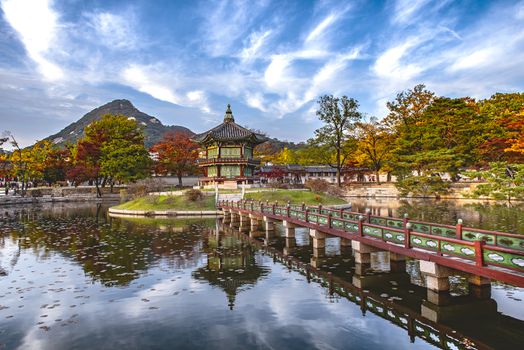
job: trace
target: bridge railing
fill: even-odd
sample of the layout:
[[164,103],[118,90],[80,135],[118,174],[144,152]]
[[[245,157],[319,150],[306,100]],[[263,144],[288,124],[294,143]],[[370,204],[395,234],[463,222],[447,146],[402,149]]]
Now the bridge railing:
[[461,223],[454,226],[430,223],[419,221],[411,221],[407,218],[402,219],[376,216],[347,211],[342,209],[334,209],[301,205],[282,205],[243,200],[234,202],[230,201],[222,201],[218,203],[219,207],[223,207],[246,210],[251,212],[278,216],[284,219],[286,217],[312,224],[349,233],[353,235],[364,236],[380,240],[390,244],[402,245],[407,249],[415,249],[433,253],[442,256],[459,257],[463,259],[473,260],[477,266],[499,266],[524,273],[524,236],[514,234],[463,227]]

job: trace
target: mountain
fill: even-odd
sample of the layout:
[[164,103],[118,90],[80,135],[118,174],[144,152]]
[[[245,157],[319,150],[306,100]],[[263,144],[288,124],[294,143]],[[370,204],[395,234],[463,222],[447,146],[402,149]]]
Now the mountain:
[[86,114],[77,121],[69,125],[57,133],[46,138],[56,144],[74,143],[83,136],[85,127],[94,121],[100,119],[104,114],[124,115],[130,118],[135,118],[138,123],[144,126],[145,136],[145,143],[148,148],[159,141],[167,131],[180,132],[185,132],[192,136],[194,133],[187,128],[180,126],[169,126],[163,125],[161,121],[154,117],[142,112],[133,106],[131,102],[122,98],[121,100],[115,100],[97,108]]

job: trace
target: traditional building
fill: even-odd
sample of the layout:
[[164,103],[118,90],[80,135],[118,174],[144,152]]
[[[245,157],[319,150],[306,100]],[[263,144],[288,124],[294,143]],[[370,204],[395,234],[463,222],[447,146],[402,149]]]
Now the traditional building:
[[260,160],[255,160],[253,156],[253,150],[255,146],[267,140],[265,136],[256,133],[241,126],[236,124],[229,104],[228,104],[223,123],[206,132],[194,136],[192,140],[202,145],[201,156],[198,162],[199,167],[203,168],[204,176],[198,180],[201,186],[214,186],[217,184],[222,187],[231,188],[237,188],[237,184],[253,184],[259,181],[255,174],[255,167],[260,164]]

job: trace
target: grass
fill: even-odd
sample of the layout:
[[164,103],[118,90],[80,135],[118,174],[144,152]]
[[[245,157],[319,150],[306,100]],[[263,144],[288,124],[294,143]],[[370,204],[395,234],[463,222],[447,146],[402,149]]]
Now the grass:
[[346,204],[347,202],[343,199],[325,194],[299,190],[276,190],[274,191],[268,191],[248,193],[245,194],[245,199],[251,199],[259,201],[266,201],[273,202],[277,201],[280,203],[286,203],[289,201],[293,204],[300,204],[304,203],[307,205],[327,205]]
[[165,210],[195,211],[202,210],[215,210],[215,200],[214,196],[205,196],[202,200],[196,201],[189,201],[184,195],[176,196],[161,195],[157,196],[153,195],[141,197],[121,204],[114,207],[115,209],[134,210],[145,210],[149,211],[158,210],[160,211]]

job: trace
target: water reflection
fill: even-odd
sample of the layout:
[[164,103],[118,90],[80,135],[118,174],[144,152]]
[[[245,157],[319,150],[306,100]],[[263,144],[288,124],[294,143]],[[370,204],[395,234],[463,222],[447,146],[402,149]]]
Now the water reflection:
[[258,264],[255,258],[255,251],[253,246],[246,243],[241,234],[234,233],[228,236],[221,235],[219,229],[211,230],[207,237],[207,244],[204,244],[203,251],[207,253],[207,261],[206,266],[198,269],[192,274],[194,278],[220,288],[226,293],[229,308],[233,311],[236,295],[240,292],[254,286],[260,278],[262,278],[268,274],[269,269]]
[[5,274],[0,276],[0,349],[32,348],[53,349],[86,348],[221,348],[234,349],[257,348],[337,348],[396,349],[437,347],[442,348],[517,348],[524,338],[524,315],[509,316],[500,312],[506,309],[522,310],[522,290],[496,284],[491,293],[470,288],[464,279],[456,278],[450,295],[432,295],[426,292],[415,261],[392,263],[386,253],[372,253],[370,264],[356,264],[349,246],[341,246],[338,238],[328,238],[325,250],[313,251],[307,230],[297,228],[295,238],[286,240],[279,225],[274,232],[241,232],[214,220],[192,219],[112,219],[104,215],[104,208],[51,206],[32,209],[9,209],[0,214],[0,265]]
[[455,200],[407,199],[378,198],[374,199],[354,198],[350,198],[354,211],[364,212],[366,208],[370,208],[373,215],[402,217],[404,214],[408,214],[410,218],[424,221],[455,225],[459,218],[463,219],[466,226],[484,229],[501,231],[520,234],[524,234],[524,203],[518,202],[509,204],[505,202],[486,202],[470,200]]

